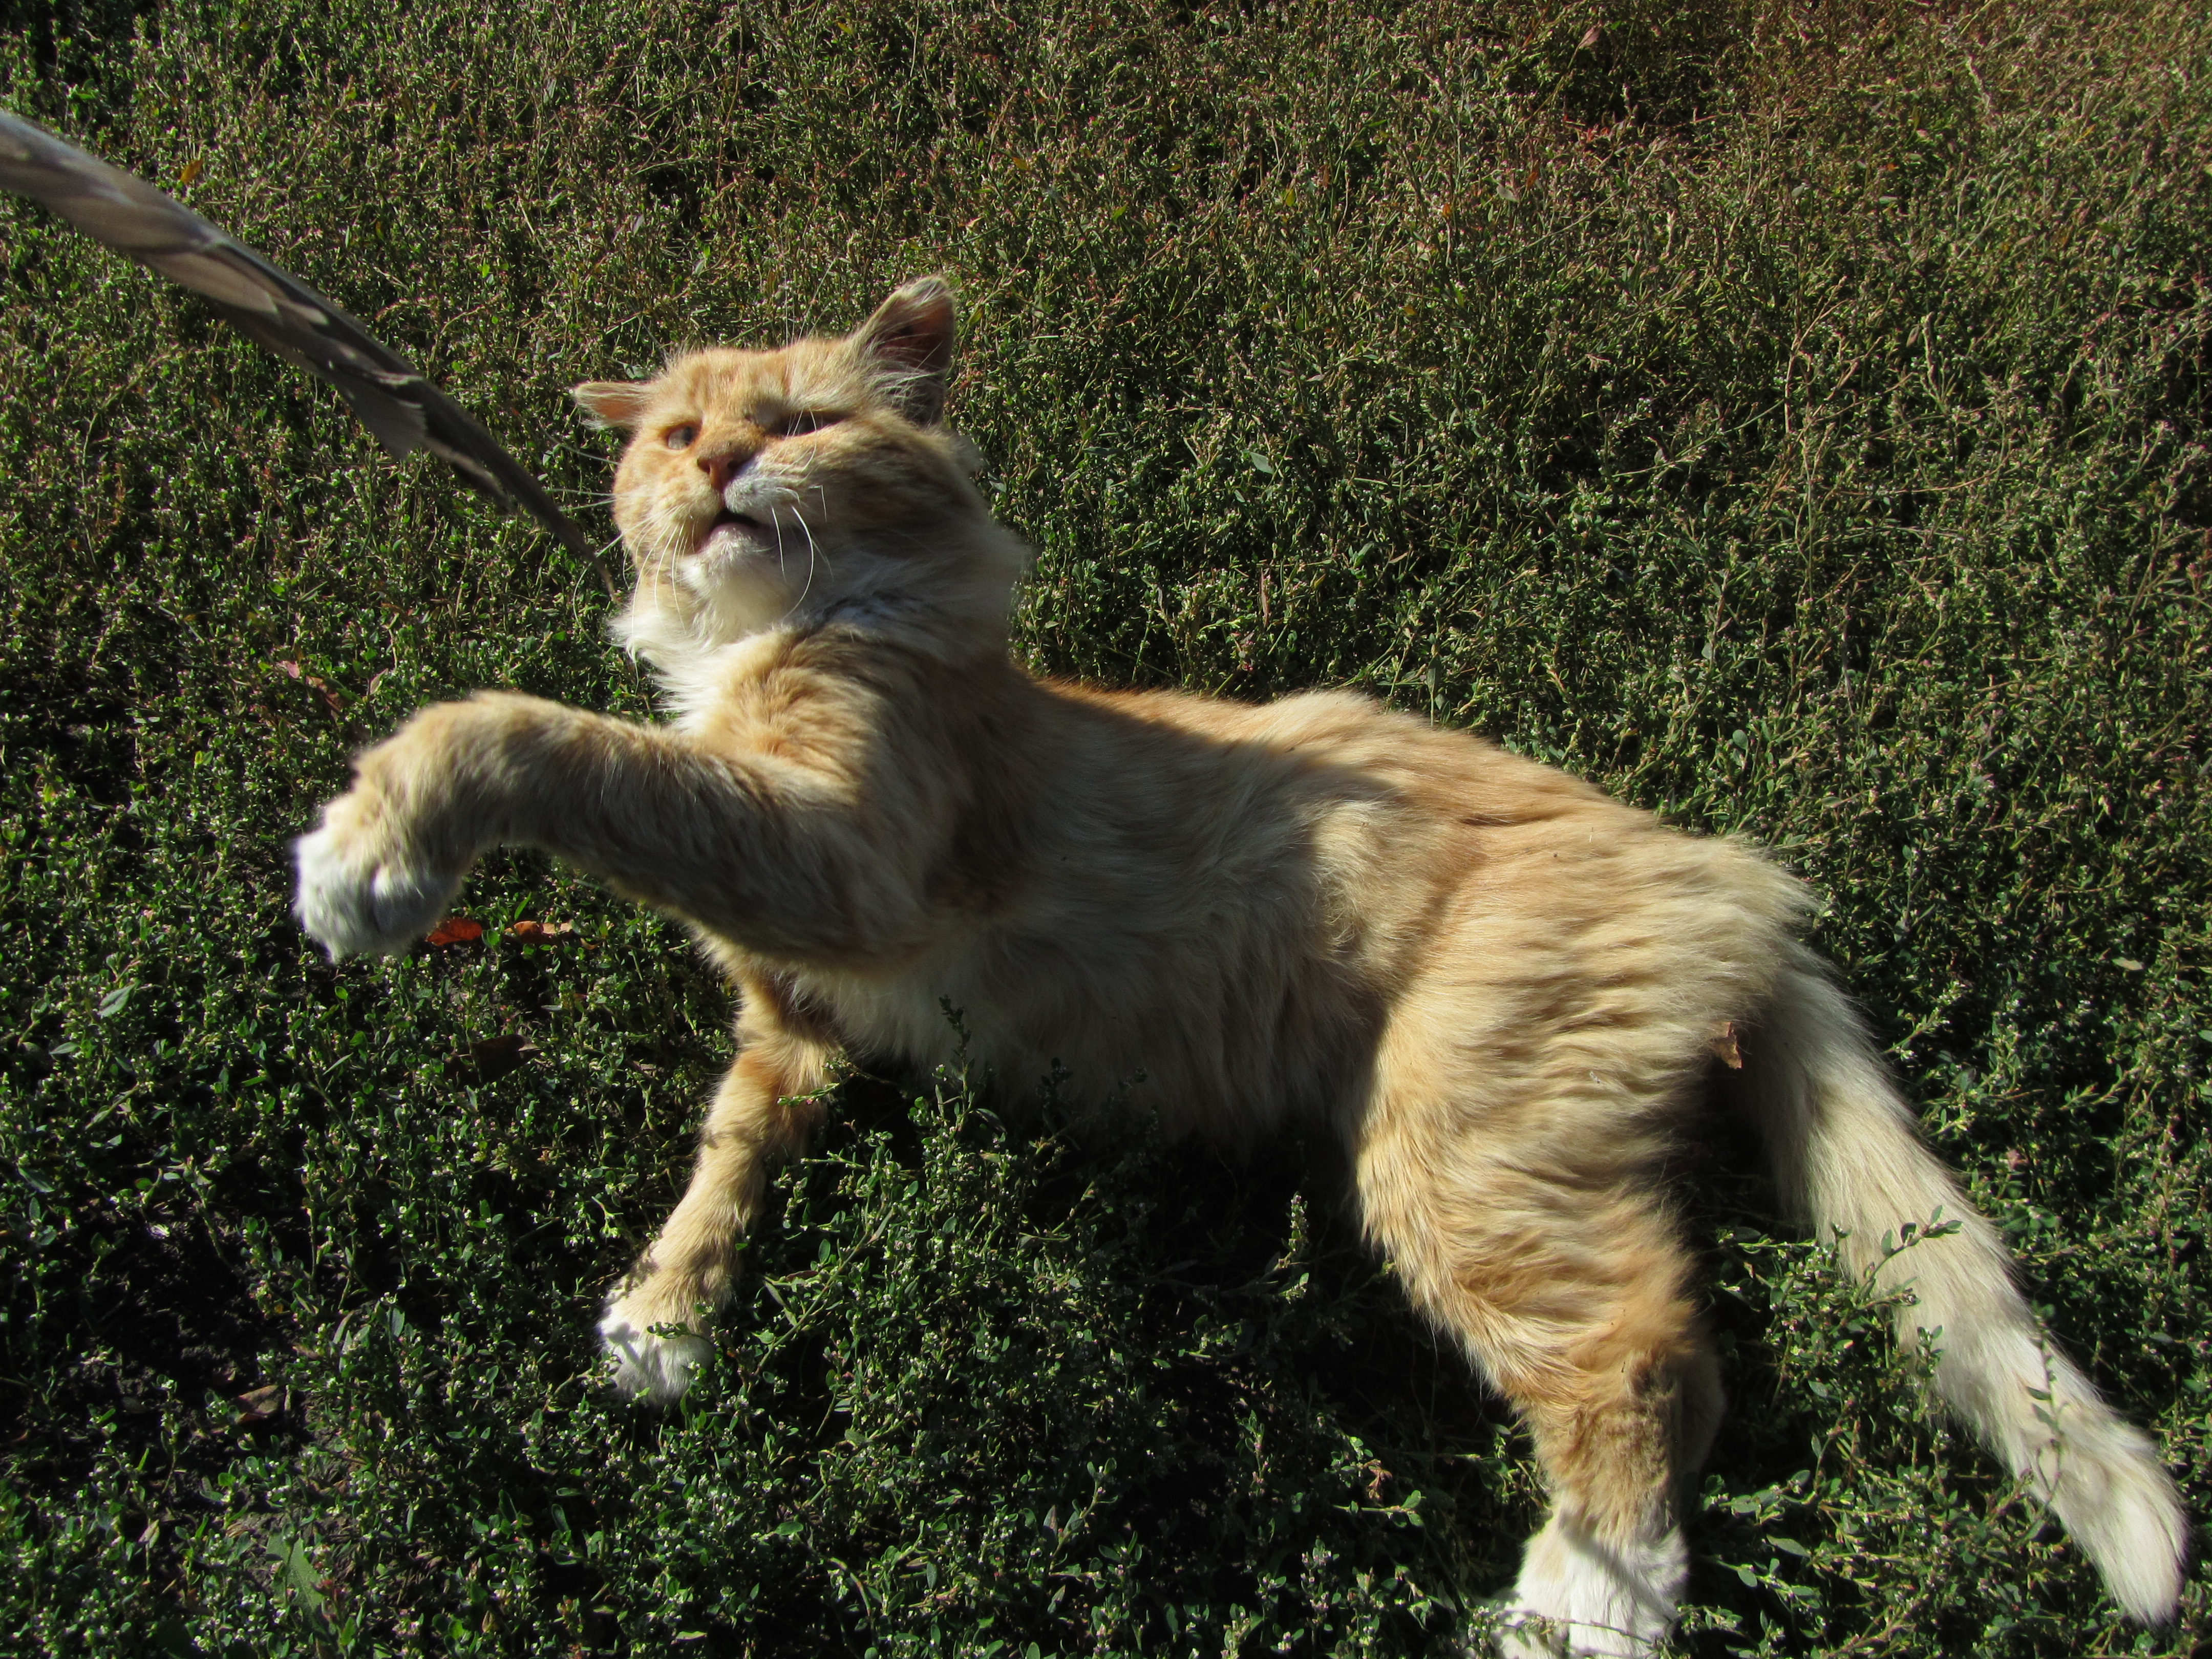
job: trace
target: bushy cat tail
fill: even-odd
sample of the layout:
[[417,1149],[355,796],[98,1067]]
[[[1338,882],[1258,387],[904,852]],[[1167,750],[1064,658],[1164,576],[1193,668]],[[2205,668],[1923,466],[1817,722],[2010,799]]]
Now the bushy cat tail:
[[1746,1091],[1785,1204],[1824,1239],[1837,1238],[1846,1267],[1884,1291],[1910,1289],[1895,1317],[1900,1341],[1931,1340],[1939,1355],[1933,1383],[1942,1402],[2045,1498],[2100,1571],[2112,1595],[2135,1619],[2151,1624],[2171,1619],[2178,1604],[2187,1533],[2180,1498],[2148,1435],[2116,1416],[2079,1370],[2055,1348],[2014,1284],[2012,1260],[1997,1233],[1926,1148],[1858,1015],[1813,952],[1792,944],[1771,1003],[1743,1050]]

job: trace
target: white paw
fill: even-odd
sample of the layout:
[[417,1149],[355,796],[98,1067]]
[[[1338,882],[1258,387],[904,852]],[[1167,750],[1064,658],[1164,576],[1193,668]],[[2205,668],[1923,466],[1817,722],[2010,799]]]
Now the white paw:
[[686,1391],[697,1368],[711,1355],[714,1347],[708,1339],[688,1331],[667,1337],[655,1335],[646,1323],[635,1319],[619,1301],[611,1307],[598,1326],[605,1346],[616,1361],[616,1387],[627,1395],[643,1395],[659,1406],[673,1403]]
[[1648,1659],[1674,1625],[1677,1603],[1686,1579],[1687,1552],[1679,1528],[1615,1547],[1601,1542],[1583,1528],[1556,1516],[1528,1543],[1522,1573],[1499,1615],[1496,1651],[1504,1659]]
[[323,825],[295,842],[297,884],[294,909],[305,931],[336,959],[356,954],[391,954],[402,951],[435,925],[459,884],[458,880],[408,869],[385,860],[359,835],[347,833],[343,799],[326,809]]

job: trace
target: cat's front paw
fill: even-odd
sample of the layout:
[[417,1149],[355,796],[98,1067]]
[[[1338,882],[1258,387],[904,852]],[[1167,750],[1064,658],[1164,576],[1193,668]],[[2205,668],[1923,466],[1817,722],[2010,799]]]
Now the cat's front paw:
[[671,1405],[685,1393],[697,1369],[714,1352],[709,1340],[686,1329],[665,1336],[655,1334],[641,1312],[630,1307],[624,1299],[617,1299],[610,1305],[599,1327],[603,1344],[616,1363],[615,1384],[624,1395],[643,1395],[655,1405]]
[[305,931],[336,959],[358,954],[391,954],[402,951],[435,925],[460,884],[461,877],[432,868],[411,854],[373,790],[361,787],[327,804],[319,826],[294,844],[298,881],[294,909]]

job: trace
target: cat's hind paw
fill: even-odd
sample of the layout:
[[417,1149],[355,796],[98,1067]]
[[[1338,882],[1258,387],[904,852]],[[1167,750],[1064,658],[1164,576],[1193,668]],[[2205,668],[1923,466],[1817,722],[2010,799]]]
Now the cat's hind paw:
[[664,1337],[635,1320],[619,1302],[610,1308],[598,1326],[604,1346],[616,1363],[615,1386],[626,1395],[642,1395],[656,1405],[671,1405],[685,1393],[696,1370],[714,1352],[709,1340],[686,1329]]
[[304,930],[337,959],[353,955],[398,953],[434,926],[459,884],[456,879],[437,878],[389,861],[350,826],[343,797],[326,810],[322,825],[295,843],[297,884],[294,910]]
[[1687,1575],[1687,1549],[1679,1528],[1656,1531],[1613,1545],[1600,1541],[1583,1528],[1557,1515],[1529,1541],[1519,1581],[1493,1623],[1494,1652],[1502,1659],[1650,1659],[1674,1626],[1677,1604]]

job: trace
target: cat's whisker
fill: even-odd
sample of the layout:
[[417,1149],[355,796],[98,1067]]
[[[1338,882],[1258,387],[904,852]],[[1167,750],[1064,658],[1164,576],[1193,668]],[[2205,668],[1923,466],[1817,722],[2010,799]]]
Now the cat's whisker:
[[[800,594],[786,614],[787,617],[799,611],[810,593],[818,551],[813,533],[801,515],[794,508],[794,517],[806,537],[809,554],[809,565],[806,581]],[[826,564],[828,560],[823,556],[822,562]]]
[[775,530],[779,576],[787,582],[787,568],[785,555],[783,535],[779,506],[772,504],[769,508],[772,526]]

